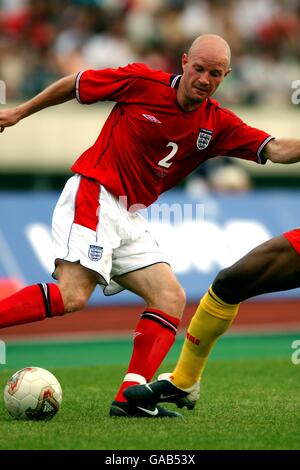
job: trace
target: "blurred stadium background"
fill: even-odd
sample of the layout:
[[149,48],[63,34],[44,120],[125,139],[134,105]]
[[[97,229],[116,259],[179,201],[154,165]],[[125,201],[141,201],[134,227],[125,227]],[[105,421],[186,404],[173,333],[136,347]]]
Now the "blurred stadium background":
[[[6,107],[29,98],[60,77],[87,68],[116,67],[134,61],[147,62],[151,67],[179,73],[181,56],[193,38],[202,33],[216,33],[222,35],[232,46],[232,73],[221,87],[216,98],[243,118],[249,124],[263,129],[278,137],[299,137],[300,108],[296,85],[300,78],[300,6],[298,0],[69,0],[0,0],[0,79],[6,84]],[[269,163],[265,167],[232,159],[216,159],[202,167],[180,186],[160,198],[157,212],[146,212],[159,239],[169,252],[175,272],[186,290],[189,302],[182,326],[186,326],[194,309],[195,304],[219,270],[239,258],[257,244],[299,225],[300,165],[277,166]],[[70,173],[70,166],[77,156],[94,141],[111,107],[106,103],[85,107],[73,102],[42,111],[1,134],[0,184],[0,299],[25,285],[42,281],[49,282],[52,266],[50,232],[52,211],[59,194]],[[131,334],[141,310],[140,300],[128,292],[106,299],[98,289],[85,311],[62,318],[0,331],[1,339],[8,340],[54,337],[110,337]],[[249,301],[244,304],[231,332],[276,331],[300,331],[300,291],[296,290]],[[161,213],[167,206],[171,215],[170,221],[162,220]],[[174,221],[179,214],[182,223]]]

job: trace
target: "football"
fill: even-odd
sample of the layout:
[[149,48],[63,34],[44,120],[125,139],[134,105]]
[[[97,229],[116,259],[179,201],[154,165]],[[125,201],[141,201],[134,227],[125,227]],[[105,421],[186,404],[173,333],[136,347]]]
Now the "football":
[[27,420],[48,420],[54,417],[60,408],[62,401],[62,390],[60,384],[54,375],[47,370],[37,367],[28,367],[14,373],[10,379],[8,380],[4,389],[4,401],[6,409],[13,418]]

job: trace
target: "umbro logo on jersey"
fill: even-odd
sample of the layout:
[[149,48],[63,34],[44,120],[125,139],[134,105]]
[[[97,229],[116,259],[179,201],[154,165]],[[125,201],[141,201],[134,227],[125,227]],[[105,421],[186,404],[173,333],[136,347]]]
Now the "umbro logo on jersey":
[[200,150],[202,150],[208,147],[209,144],[212,137],[213,131],[203,128],[201,128],[197,139],[197,148]]
[[142,334],[141,332],[134,332],[133,336],[133,340],[134,339],[138,336]]
[[155,116],[146,114],[142,114],[143,118],[144,117],[148,120],[152,122],[161,124],[161,120],[160,122]]

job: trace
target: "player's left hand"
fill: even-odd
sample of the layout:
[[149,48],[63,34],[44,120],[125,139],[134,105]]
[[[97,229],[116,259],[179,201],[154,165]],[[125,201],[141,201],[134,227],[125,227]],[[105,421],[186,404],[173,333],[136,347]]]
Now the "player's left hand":
[[12,109],[1,110],[0,113],[0,133],[4,132],[5,128],[8,127],[15,125],[19,120],[20,119],[16,108],[10,108]]

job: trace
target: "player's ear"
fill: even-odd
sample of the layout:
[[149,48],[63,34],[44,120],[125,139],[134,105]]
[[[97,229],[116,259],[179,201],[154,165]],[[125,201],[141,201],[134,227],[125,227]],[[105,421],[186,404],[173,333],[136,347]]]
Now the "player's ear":
[[184,67],[188,62],[188,57],[187,53],[183,53],[182,58],[182,65],[183,69]]

